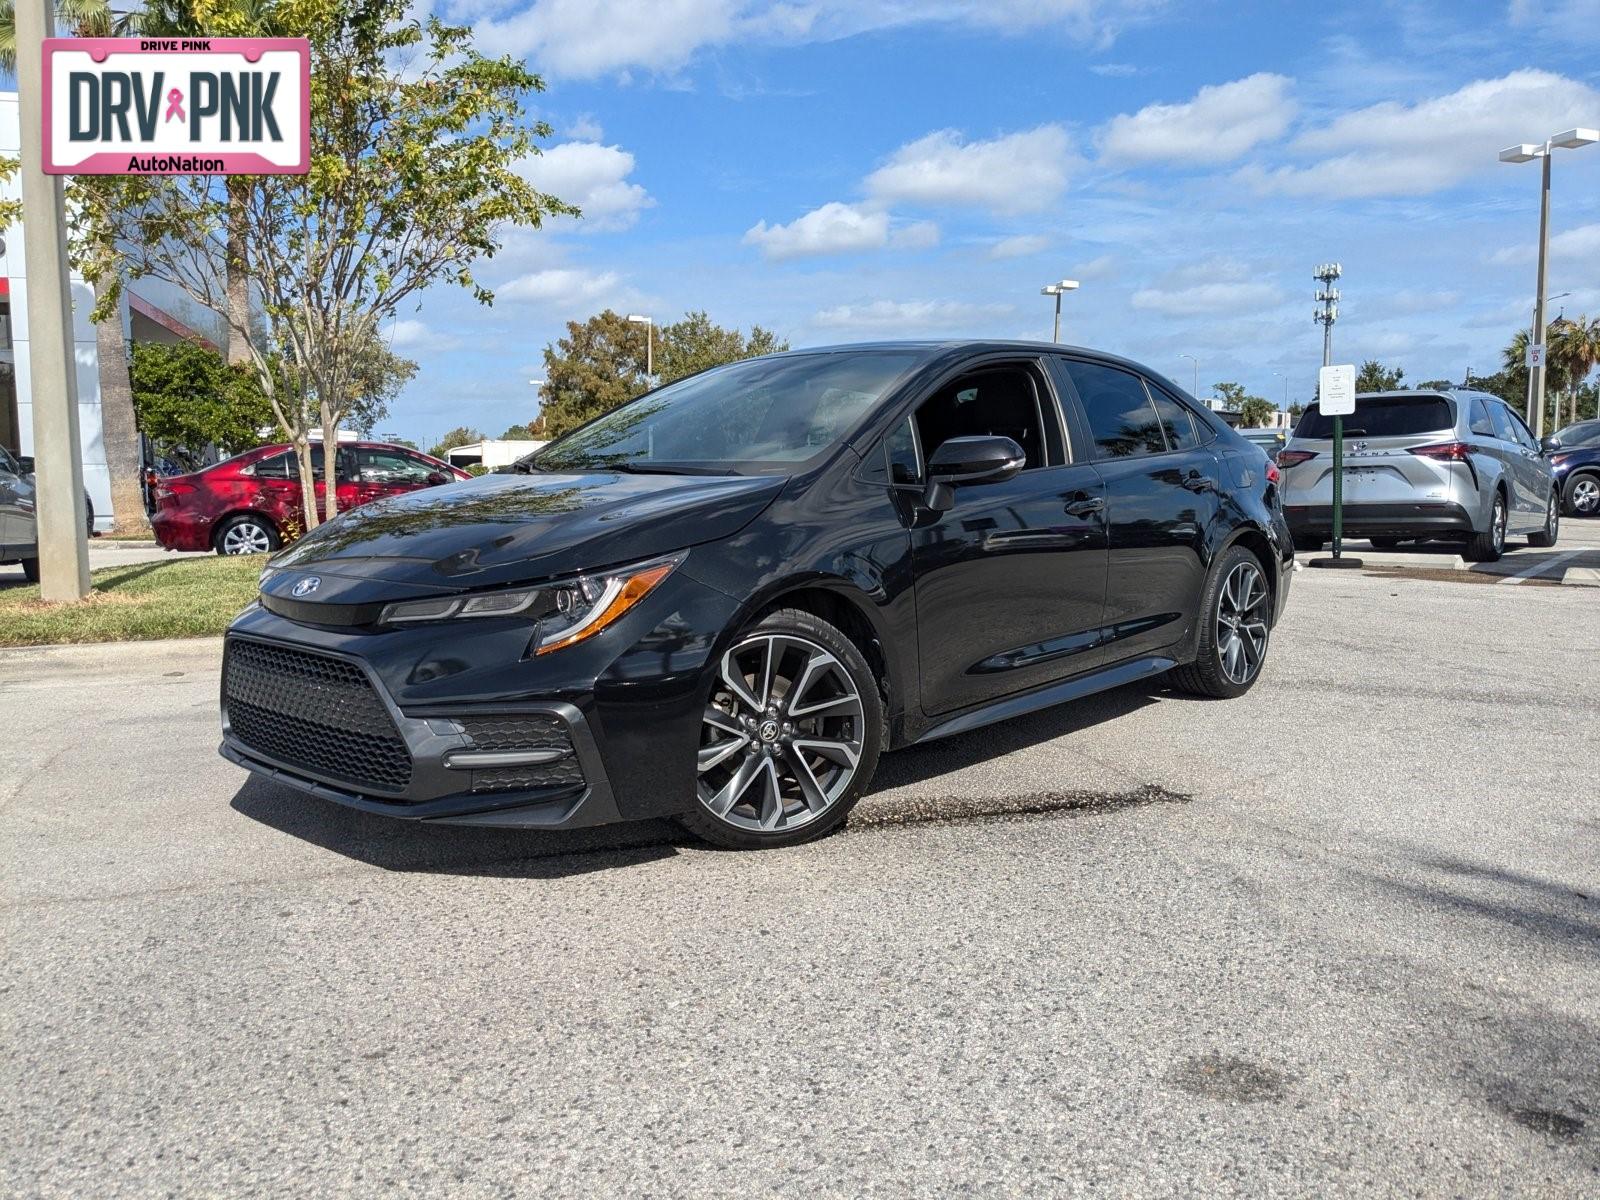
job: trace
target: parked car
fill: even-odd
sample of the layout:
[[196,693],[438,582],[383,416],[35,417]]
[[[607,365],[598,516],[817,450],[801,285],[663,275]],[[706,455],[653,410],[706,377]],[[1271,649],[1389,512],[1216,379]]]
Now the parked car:
[[871,779],[881,751],[924,742],[1169,671],[1176,687],[1208,697],[1238,697],[1256,681],[1289,584],[1292,553],[1277,496],[1277,466],[1164,378],[1122,358],[1029,343],[882,343],[767,356],[717,368],[641,396],[520,461],[518,474],[490,474],[438,493],[395,497],[348,512],[269,561],[258,603],[233,623],[225,644],[222,754],[251,770],[362,810],[418,820],[551,828],[671,815],[712,843],[767,847],[818,837],[839,825]]
[[1274,455],[1286,444],[1287,436],[1284,430],[1262,428],[1238,429],[1241,436],[1247,441],[1262,448],[1270,455]]
[[[15,455],[0,446],[0,566],[20,562],[27,580],[37,582],[39,578],[39,565],[35,499],[34,462],[31,457]],[[91,538],[95,536],[92,500],[85,491],[86,535]]]
[[[1448,540],[1463,543],[1463,556],[1473,561],[1493,561],[1501,557],[1508,535],[1525,535],[1532,546],[1553,546],[1559,533],[1560,503],[1551,465],[1521,417],[1496,395],[1465,391],[1396,391],[1357,395],[1355,415],[1344,417],[1343,533],[1369,539],[1376,548],[1390,549],[1407,540]],[[1284,507],[1297,549],[1316,550],[1332,535],[1332,417],[1324,417],[1315,403],[1307,409],[1277,461],[1284,472]]]
[[[195,472],[155,479],[150,492],[155,506],[149,518],[157,540],[168,550],[211,551],[224,555],[270,552],[283,546],[285,530],[299,525],[302,498],[299,465],[292,446],[282,444],[260,447]],[[468,474],[438,459],[404,447],[380,443],[341,443],[336,454],[336,500],[341,512],[382,498],[469,478]],[[325,495],[323,446],[312,446],[315,494],[320,507]]]
[[1563,508],[1567,515],[1586,517],[1600,516],[1600,420],[1588,420],[1567,426],[1545,439],[1543,445],[1561,493]]

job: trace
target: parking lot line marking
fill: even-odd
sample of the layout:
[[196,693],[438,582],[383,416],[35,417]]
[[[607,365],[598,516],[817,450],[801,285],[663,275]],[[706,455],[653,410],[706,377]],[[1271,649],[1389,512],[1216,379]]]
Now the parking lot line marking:
[[1582,548],[1558,553],[1535,563],[1524,569],[1499,580],[1500,584],[1519,584],[1542,573],[1546,568],[1556,566],[1584,553]]

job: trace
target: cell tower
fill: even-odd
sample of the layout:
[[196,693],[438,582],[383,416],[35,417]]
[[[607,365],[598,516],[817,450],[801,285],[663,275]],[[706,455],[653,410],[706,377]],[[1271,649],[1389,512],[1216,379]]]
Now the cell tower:
[[1314,320],[1324,326],[1323,366],[1331,365],[1331,330],[1338,317],[1338,301],[1341,293],[1333,285],[1342,275],[1342,268],[1340,263],[1325,263],[1315,268],[1314,277],[1321,285],[1315,295],[1320,307],[1314,311]]

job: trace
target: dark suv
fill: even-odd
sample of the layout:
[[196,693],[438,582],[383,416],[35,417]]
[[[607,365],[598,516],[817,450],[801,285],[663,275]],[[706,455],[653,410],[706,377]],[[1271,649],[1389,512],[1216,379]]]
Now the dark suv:
[[1292,553],[1273,463],[1164,378],[1123,359],[1050,345],[962,342],[877,344],[789,353],[719,367],[645,395],[536,452],[508,473],[374,503],[344,514],[269,561],[258,602],[232,624],[224,653],[222,754],[247,768],[350,806],[400,818],[550,828],[671,815],[714,843],[751,848],[809,840],[839,825],[870,780],[881,751],[942,737],[1168,671],[1184,691],[1237,697],[1255,682],[1287,590]]
[[1543,445],[1559,487],[1565,512],[1575,517],[1592,517],[1600,515],[1600,420],[1592,419],[1572,424],[1545,438]]

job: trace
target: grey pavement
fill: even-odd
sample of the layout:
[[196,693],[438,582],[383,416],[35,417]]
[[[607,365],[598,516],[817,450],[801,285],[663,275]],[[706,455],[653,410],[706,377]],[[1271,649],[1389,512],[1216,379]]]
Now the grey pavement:
[[353,813],[254,780],[216,757],[216,642],[0,654],[0,908],[6,951],[0,1188],[6,1195],[642,1195],[1595,1196],[1600,1187],[1600,701],[1584,668],[1600,657],[1600,605],[1589,589],[1302,571],[1259,686],[1230,704],[1137,687],[885,759],[878,784],[844,833],[796,850],[754,855],[706,851],[657,823],[563,835],[415,827]]
[[[89,563],[91,570],[117,566],[184,558],[204,557],[204,553],[175,552],[167,551],[152,543],[138,543],[130,545],[97,538],[89,542]],[[26,582],[20,564],[0,566],[0,589],[10,586],[23,586]]]
[[[1530,581],[1575,586],[1600,587],[1600,519],[1563,518],[1556,546],[1548,548],[1534,548],[1521,539],[1509,541],[1504,555],[1494,563],[1469,563],[1461,557],[1458,547],[1448,543],[1409,545],[1391,550],[1377,550],[1363,539],[1352,539],[1344,543],[1343,551],[1361,559],[1365,569],[1378,573],[1426,574],[1439,571],[1460,571],[1483,577],[1482,581],[1516,586]],[[1331,556],[1331,545],[1316,553],[1301,553],[1296,556],[1301,563]]]

